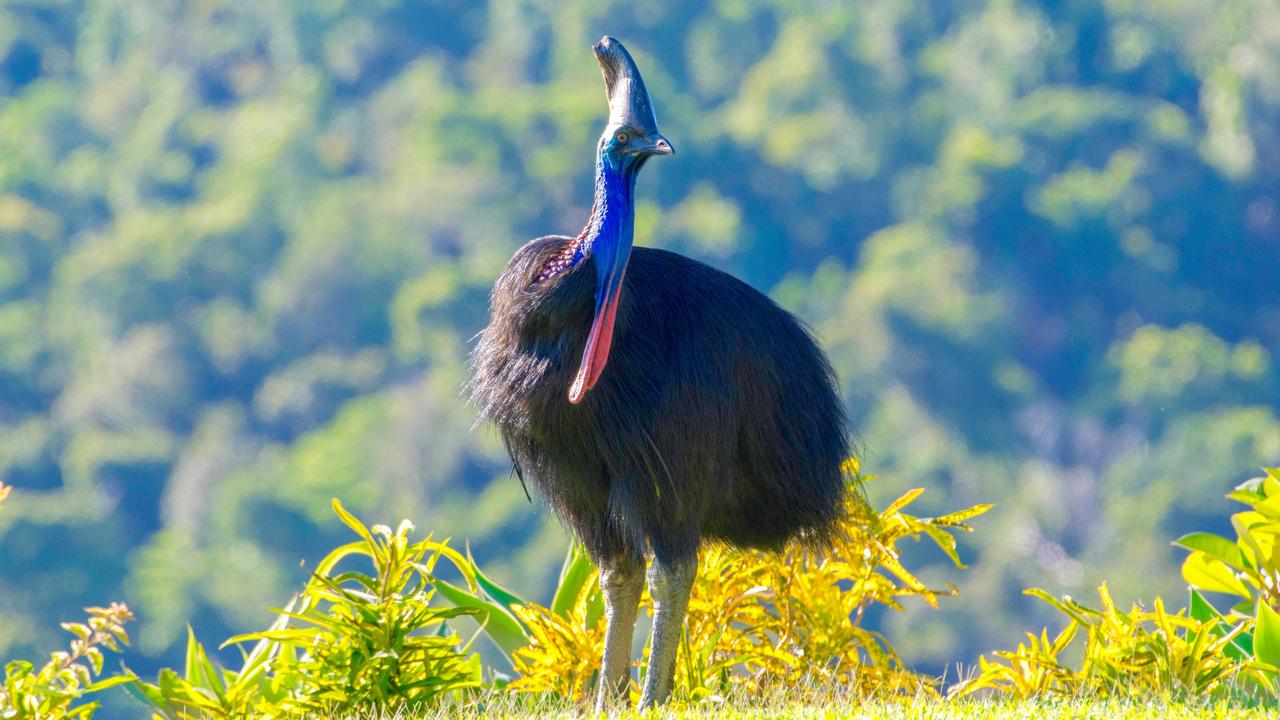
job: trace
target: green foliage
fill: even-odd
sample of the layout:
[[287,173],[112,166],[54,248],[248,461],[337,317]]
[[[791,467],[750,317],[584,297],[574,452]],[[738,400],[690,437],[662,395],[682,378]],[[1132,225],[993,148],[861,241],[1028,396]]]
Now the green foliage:
[[[127,672],[90,685],[91,675],[103,669],[99,643],[116,650],[128,612],[123,606],[94,610],[89,625],[67,625],[77,637],[70,654],[58,653],[38,675],[27,663],[11,663],[3,700],[19,708],[39,708],[73,717],[90,718],[96,705],[70,706],[86,694],[121,683],[160,720],[182,720],[194,716],[224,719],[421,712],[482,683],[480,659],[445,623],[454,618],[470,615],[508,656],[519,676],[507,689],[579,700],[593,691],[604,627],[596,569],[578,545],[570,545],[551,604],[546,607],[524,600],[490,578],[472,558],[430,538],[411,541],[412,524],[365,526],[334,499],[333,511],[359,538],[332,551],[317,566],[310,581],[265,630],[232,637],[222,645],[248,646],[238,670],[219,667],[188,627],[186,658],[181,671],[162,669],[153,683]],[[990,509],[984,505],[936,518],[920,518],[903,511],[922,491],[912,490],[878,513],[861,497],[857,463],[848,468],[857,482],[838,541],[821,554],[800,546],[775,554],[710,547],[702,555],[678,660],[677,698],[693,703],[736,692],[812,688],[814,683],[855,689],[860,696],[934,693],[934,681],[906,670],[886,638],[860,626],[865,612],[876,603],[899,609],[900,598],[920,597],[934,606],[941,591],[931,590],[900,563],[896,544],[904,538],[929,538],[960,567],[954,532],[970,530],[965,521]],[[436,568],[443,559],[462,576],[462,587],[437,577]],[[372,574],[345,568],[354,557],[371,563]]]
[[[1026,591],[1068,616],[1069,624],[1051,640],[1046,629],[1011,651],[995,652],[996,662],[981,657],[977,674],[952,689],[952,695],[962,696],[986,689],[1021,698],[1048,696],[1107,696],[1216,697],[1240,693],[1272,695],[1280,691],[1276,676],[1280,663],[1280,615],[1275,608],[1280,569],[1277,541],[1280,537],[1280,470],[1272,468],[1227,495],[1251,509],[1233,514],[1230,521],[1237,534],[1235,541],[1205,531],[1186,534],[1174,543],[1191,552],[1183,563],[1183,576],[1191,586],[1188,608],[1169,614],[1158,595],[1150,612],[1135,604],[1127,613],[1117,609],[1105,584],[1099,588],[1102,610],[1092,609],[1064,596],[1060,601],[1039,588]],[[1232,595],[1242,599],[1225,615],[1204,596],[1206,592]],[[1072,668],[1063,657],[1083,630],[1085,638],[1079,668]]]
[[[125,687],[133,696],[154,709],[152,717],[183,719],[194,716],[212,718],[241,718],[260,711],[264,717],[273,714],[273,706],[285,702],[291,679],[286,673],[275,673],[272,666],[280,651],[267,640],[260,641],[246,654],[239,670],[222,669],[214,664],[192,630],[188,627],[186,656],[182,674],[168,668],[160,669],[156,683],[150,683],[130,674],[133,682]],[[283,630],[288,618],[282,615],[270,629]]]
[[[868,609],[877,604],[900,610],[900,598],[919,597],[935,607],[939,594],[955,595],[953,586],[944,591],[930,589],[899,561],[898,543],[905,538],[928,538],[961,568],[954,533],[971,529],[964,522],[991,509],[986,504],[931,519],[914,516],[903,511],[923,490],[911,490],[879,512],[867,505],[859,489],[866,478],[858,478],[837,543],[823,553],[799,545],[776,554],[711,546],[702,552],[677,659],[675,696],[695,702],[739,688],[798,687],[817,681],[856,685],[865,696],[933,691],[933,681],[906,669],[887,638],[861,624]],[[511,685],[511,689],[584,700],[593,692],[605,628],[595,568],[576,544],[567,554],[552,602],[546,607],[487,584],[472,595],[451,587],[446,597],[463,607],[483,608],[491,622],[485,626],[491,638],[507,653],[519,676]],[[651,601],[646,593],[641,603],[651,612]],[[857,477],[858,465],[851,460],[850,473]]]
[[1235,541],[1211,533],[1194,532],[1177,539],[1176,544],[1190,551],[1182,566],[1182,573],[1187,582],[1201,591],[1228,594],[1241,598],[1232,611],[1245,615],[1252,615],[1256,604],[1266,605],[1273,611],[1280,610],[1280,468],[1269,468],[1264,476],[1252,479],[1240,485],[1226,497],[1249,506],[1250,510],[1234,513],[1231,517],[1231,523],[1236,533]]
[[[1203,699],[1258,689],[1271,692],[1274,667],[1233,651],[1239,638],[1250,628],[1244,621],[1227,628],[1218,617],[1198,618],[1182,610],[1169,614],[1158,596],[1151,611],[1136,604],[1126,612],[1116,607],[1105,584],[1098,589],[1103,608],[1094,609],[1066,597],[1058,599],[1037,588],[1025,592],[1048,603],[1070,619],[1065,628],[1050,640],[1046,629],[1038,637],[1032,633],[1014,651],[996,651],[994,662],[980,657],[977,674],[952,688],[949,694],[961,697],[986,689],[1025,700],[1045,696]],[[1072,648],[1083,650],[1078,667],[1072,667],[1065,657]],[[1073,641],[1083,635],[1083,649]]]
[[[1236,533],[1235,541],[1207,532],[1193,532],[1178,539],[1175,543],[1190,552],[1182,565],[1182,576],[1192,587],[1192,612],[1223,623],[1238,622],[1248,626],[1235,644],[1236,651],[1273,668],[1280,668],[1280,589],[1280,550],[1276,547],[1280,539],[1280,468],[1267,468],[1264,476],[1253,478],[1239,486],[1226,496],[1251,508],[1231,515],[1231,523]],[[1201,592],[1225,594],[1240,598],[1224,617]]]
[[[133,619],[132,614],[124,604],[114,603],[108,607],[91,607],[84,610],[90,615],[85,623],[63,623],[62,628],[74,636],[67,651],[54,651],[46,663],[39,667],[28,661],[12,660],[5,664],[3,682],[0,686],[0,718],[22,720],[55,720],[70,719],[89,720],[100,705],[96,702],[82,702],[85,697],[111,687],[129,682],[130,678],[120,675],[94,680],[96,676],[102,675],[104,661],[103,648],[119,653],[129,639],[123,624]],[[7,488],[0,482],[0,503],[7,493]]]
[[[134,679],[133,693],[155,709],[155,717],[178,720],[194,713],[213,718],[284,717],[307,714],[417,711],[438,701],[442,696],[481,684],[479,656],[470,653],[446,621],[476,611],[435,605],[434,573],[441,559],[449,561],[473,582],[466,559],[443,543],[430,539],[411,541],[412,524],[405,520],[394,531],[382,524],[368,528],[334,500],[333,510],[360,539],[333,550],[317,567],[305,589],[283,611],[269,629],[230,638],[224,645],[253,643],[239,670],[218,669],[190,631],[184,674],[162,669],[156,684]],[[374,573],[337,569],[346,559],[362,556],[372,564]]]
[[[160,720],[249,717],[458,715],[461,708],[519,716],[534,707],[559,713],[557,701],[580,703],[593,694],[604,626],[595,569],[579,546],[570,546],[550,605],[529,602],[493,580],[473,559],[429,537],[414,542],[412,524],[366,526],[334,499],[332,509],[358,539],[340,546],[319,562],[310,581],[265,630],[232,637],[223,644],[243,647],[239,669],[220,668],[188,627],[185,663],[180,672],[164,668],[153,683],[127,671],[93,682],[102,671],[102,647],[119,651],[131,613],[122,605],[91,609],[88,623],[63,625],[75,636],[69,652],[54,653],[42,669],[17,661],[8,664],[0,702],[5,717],[91,718],[98,706],[84,697],[122,684]],[[787,707],[827,707],[837,695],[850,701],[940,699],[936,680],[907,669],[886,636],[861,626],[868,609],[877,605],[902,610],[902,598],[919,597],[932,606],[956,589],[932,590],[900,561],[899,541],[927,538],[962,569],[955,535],[992,506],[981,505],[936,517],[919,517],[905,511],[923,492],[912,489],[878,512],[863,499],[857,463],[850,461],[856,489],[850,496],[847,519],[834,544],[820,553],[799,545],[774,554],[711,546],[702,553],[677,660],[675,703],[669,711],[680,717],[708,704],[726,709],[749,698],[753,705],[784,698]],[[985,691],[1023,701],[1079,703],[1081,698],[1168,703],[1233,703],[1273,699],[1280,648],[1280,614],[1259,600],[1255,616],[1221,614],[1193,587],[1188,609],[1170,613],[1159,596],[1151,608],[1119,609],[1105,584],[1099,588],[1100,609],[1036,589],[1025,591],[1063,614],[1069,622],[1056,636],[1030,634],[1016,649],[981,658],[976,674],[951,688],[936,713],[968,712],[961,698]],[[518,676],[514,681],[483,682],[479,656],[448,625],[449,620],[470,615],[507,655]],[[1234,492],[1261,513],[1277,487],[1274,470]],[[1227,554],[1226,545],[1199,535],[1179,542],[1200,552]],[[437,577],[441,560],[461,576],[461,585]],[[354,558],[370,563],[372,574],[347,568]],[[1246,518],[1235,526],[1256,532],[1264,525]]]

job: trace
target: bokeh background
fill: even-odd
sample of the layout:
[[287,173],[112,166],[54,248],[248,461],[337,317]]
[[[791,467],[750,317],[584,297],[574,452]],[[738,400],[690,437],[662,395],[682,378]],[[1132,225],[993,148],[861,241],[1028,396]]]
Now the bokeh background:
[[492,430],[478,427],[462,392],[471,337],[485,324],[487,290],[511,253],[529,237],[580,229],[589,208],[594,144],[607,110],[589,43],[616,34],[635,54],[678,155],[650,163],[640,181],[637,242],[681,251],[746,279],[812,324],[838,370],[878,503],[920,486],[926,513],[995,501],[962,550],[972,569],[958,573],[925,548],[908,560],[938,585],[955,579],[961,595],[936,612],[920,604],[872,618],[915,667],[935,671],[1011,642],[1048,619],[1022,587],[1085,595],[1105,578],[1119,600],[1184,593],[1170,539],[1190,529],[1223,530],[1229,505],[1221,495],[1280,454],[1280,4],[1273,0],[792,2],[787,0],[632,2],[309,0],[4,0],[0,5],[0,477],[18,489],[0,515],[0,658],[46,653],[81,606],[123,599],[137,612],[132,667],[175,662],[189,622],[208,639],[262,626],[324,552],[347,537],[327,506],[335,495],[370,522],[411,518],[423,529],[465,540],[494,576],[529,596],[548,597],[567,536],[541,504],[528,504]]

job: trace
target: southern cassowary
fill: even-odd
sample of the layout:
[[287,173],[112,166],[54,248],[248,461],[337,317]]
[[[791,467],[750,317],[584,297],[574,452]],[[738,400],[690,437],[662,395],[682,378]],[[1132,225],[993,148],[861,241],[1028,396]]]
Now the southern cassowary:
[[[632,247],[635,177],[650,157],[675,153],[659,131],[649,96],[631,56],[617,40],[605,37],[593,47],[605,79],[610,115],[596,150],[594,201],[587,225],[577,236],[547,236],[531,241],[517,251],[492,290],[490,319],[473,355],[472,394],[483,415],[495,423],[522,479],[529,478],[581,540],[599,568],[608,621],[597,705],[602,708],[626,690],[637,606],[646,577],[655,606],[652,646],[640,707],[663,702],[669,696],[678,641],[702,542],[721,542],[749,548],[778,548],[793,538],[821,540],[833,533],[843,511],[846,489],[840,466],[850,451],[850,435],[831,369],[816,343],[796,319],[758,291],[721,271],[669,251]],[[654,558],[646,576],[645,556]]]

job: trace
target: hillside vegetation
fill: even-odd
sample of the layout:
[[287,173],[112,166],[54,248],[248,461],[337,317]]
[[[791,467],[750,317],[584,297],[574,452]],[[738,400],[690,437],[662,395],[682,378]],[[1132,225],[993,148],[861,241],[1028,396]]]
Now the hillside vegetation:
[[1060,622],[1054,609],[1022,589],[1090,599],[1105,580],[1117,604],[1186,597],[1173,539],[1195,530],[1230,534],[1228,490],[1280,456],[1280,6],[1247,0],[1095,3],[897,0],[811,4],[764,0],[700,2],[520,2],[11,0],[0,4],[0,478],[15,488],[0,516],[0,657],[44,657],[82,607],[125,601],[134,614],[129,664],[145,677],[183,663],[188,624],[210,641],[266,627],[328,550],[349,539],[329,507],[337,496],[360,518],[411,518],[440,537],[465,538],[492,577],[548,605],[567,538],[542,505],[528,504],[495,435],[475,423],[461,391],[470,339],[485,322],[487,290],[513,250],[530,237],[581,228],[589,206],[592,152],[606,109],[589,43],[609,32],[636,54],[677,157],[645,170],[637,215],[638,243],[674,249],[735,273],[773,296],[815,328],[835,365],[868,462],[884,480],[867,488],[876,508],[920,486],[919,515],[997,503],[958,549],[972,569],[956,574],[946,556],[904,546],[904,561],[930,588],[956,581],[960,595],[936,610],[915,599],[863,622],[890,640],[907,666],[931,674],[1025,640],[1023,630]]

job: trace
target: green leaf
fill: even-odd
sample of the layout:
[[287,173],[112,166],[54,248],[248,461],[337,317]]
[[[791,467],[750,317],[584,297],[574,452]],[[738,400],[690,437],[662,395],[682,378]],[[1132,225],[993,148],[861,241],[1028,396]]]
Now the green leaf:
[[1035,597],[1049,604],[1077,622],[1086,626],[1093,624],[1094,620],[1084,614],[1087,610],[1096,616],[1096,611],[1091,611],[1068,598],[1059,599],[1041,588],[1030,588],[1023,591],[1025,595]]
[[1255,479],[1261,484],[1261,492],[1265,495],[1269,497],[1280,495],[1280,468],[1264,468],[1265,476]]
[[967,509],[933,518],[933,524],[940,527],[956,527],[969,530],[969,526],[965,524],[965,521],[974,517],[984,514],[993,508],[995,504],[978,504]]
[[221,703],[224,699],[226,689],[218,670],[210,661],[202,645],[198,642],[192,627],[188,624],[188,642],[185,660],[185,679],[195,686],[212,691]]
[[63,629],[73,634],[78,638],[83,640],[89,638],[92,633],[89,627],[81,623],[64,622],[60,624]]
[[594,629],[599,621],[604,616],[604,609],[603,594],[597,590],[593,592],[588,601],[585,619],[587,629]]
[[525,605],[526,601],[500,585],[485,575],[472,556],[468,545],[466,553],[468,563],[475,576],[477,583],[489,597],[508,608],[518,605]]
[[1198,589],[1193,588],[1190,592],[1190,599],[1187,604],[1187,614],[1192,620],[1196,620],[1200,623],[1207,623],[1211,620],[1222,620],[1222,614],[1214,607],[1212,602],[1205,600],[1203,594],[1199,593]]
[[306,642],[321,636],[322,632],[319,628],[290,628],[259,631],[237,635],[226,640],[222,647],[245,642],[266,640],[280,642]]
[[508,609],[493,601],[478,597],[443,580],[432,579],[432,584],[445,599],[456,606],[482,611],[479,617],[484,626],[484,631],[497,646],[510,658],[511,653],[527,645],[531,639],[522,624],[518,622]]
[[171,707],[161,689],[157,686],[143,681],[135,676],[129,676],[132,681],[124,686],[125,690],[141,702],[158,710],[168,717],[173,717]]
[[1206,532],[1194,532],[1183,536],[1177,540],[1173,544],[1194,552],[1198,551],[1204,553],[1211,558],[1218,560],[1237,570],[1246,570],[1246,564],[1240,547],[1234,542],[1218,535]]
[[[1188,616],[1202,623],[1215,622],[1210,632],[1216,637],[1220,637],[1230,634],[1234,630],[1225,620],[1220,612],[1197,590],[1192,587],[1188,605]],[[1253,656],[1252,633],[1240,632],[1223,648],[1223,652],[1230,658],[1238,660],[1247,660]]]
[[368,528],[350,513],[336,497],[331,500],[331,507],[341,520],[345,524],[359,535],[369,546],[375,546],[376,544]]
[[1215,619],[1220,618],[1220,615],[1208,600],[1197,590],[1193,588],[1190,591],[1190,595],[1188,607],[1188,615],[1193,619],[1203,623]]
[[[1239,633],[1231,642],[1225,652],[1234,659],[1245,660],[1254,657],[1254,632],[1251,630],[1246,630]],[[1242,625],[1248,621],[1242,621]]]
[[[268,666],[275,657],[279,644],[269,639],[264,638],[259,640],[245,657],[240,671],[235,680],[237,685],[245,683],[260,670]],[[290,619],[288,613],[293,612],[299,600],[296,594],[278,615],[269,627],[267,631],[278,631],[286,628]],[[219,647],[226,647],[230,642]]]
[[479,654],[472,653],[464,664],[464,668],[468,676],[470,682],[478,686],[482,684],[483,680],[483,666]]
[[1255,477],[1247,480],[1236,486],[1233,492],[1238,492],[1251,493],[1263,497],[1263,477]]
[[84,687],[81,693],[86,694],[93,693],[113,687],[128,684],[133,682],[135,678],[129,675],[117,675],[108,678],[104,678]]
[[962,563],[957,551],[957,545],[955,537],[945,530],[940,527],[936,527],[932,525],[925,525],[922,529],[927,536],[947,555],[957,569],[966,569],[967,566]]
[[1259,537],[1272,523],[1268,521],[1262,513],[1255,511],[1244,511],[1232,515],[1230,521],[1237,534],[1237,543],[1241,548],[1242,556],[1254,566],[1260,567],[1267,566],[1272,560],[1270,554],[1264,551],[1262,546],[1258,541]]
[[551,611],[563,617],[568,617],[585,584],[591,580],[596,570],[580,543],[574,542],[570,544],[561,572],[558,585],[550,607]]
[[912,502],[924,492],[924,488],[914,488],[909,490],[897,499],[888,505],[884,510],[879,513],[883,516],[887,516],[899,511]]
[[1254,655],[1256,659],[1280,668],[1280,615],[1268,605],[1260,599],[1256,605],[1254,641]]
[[194,635],[193,628],[188,624],[187,629],[188,643],[185,654],[184,673],[184,678],[188,681],[198,685],[201,684],[201,669],[198,656],[198,651],[199,645]]
[[370,555],[367,542],[357,541],[340,546],[329,553],[322,559],[315,569],[314,574],[326,577],[340,561],[353,554]]

